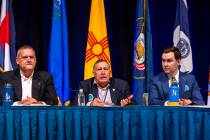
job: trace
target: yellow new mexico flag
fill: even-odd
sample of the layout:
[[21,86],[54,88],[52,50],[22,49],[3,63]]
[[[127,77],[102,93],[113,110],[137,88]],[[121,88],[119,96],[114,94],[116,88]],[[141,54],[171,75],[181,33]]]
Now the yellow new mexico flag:
[[107,33],[106,22],[104,5],[104,1],[102,0],[92,0],[91,7],[89,25],[88,36],[87,41],[87,45],[85,59],[85,64],[84,79],[87,79],[92,77],[93,75],[92,70],[93,72],[93,66],[95,62],[99,59],[105,60],[110,63],[111,63],[110,56],[109,46]]

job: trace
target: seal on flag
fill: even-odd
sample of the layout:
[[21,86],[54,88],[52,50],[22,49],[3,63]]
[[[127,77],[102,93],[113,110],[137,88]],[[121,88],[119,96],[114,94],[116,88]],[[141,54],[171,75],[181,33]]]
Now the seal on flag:
[[144,35],[143,30],[144,32],[144,19],[142,18],[138,18],[136,22],[137,26],[136,26],[138,29],[137,37],[134,45],[135,49],[134,47],[134,65],[138,70],[143,71],[145,68],[144,62],[145,60],[145,47],[144,43],[145,45]]
[[188,56],[190,53],[190,46],[188,42],[183,38],[180,38],[179,42],[178,42],[177,46],[179,49],[181,53],[182,58],[184,58],[188,57]]

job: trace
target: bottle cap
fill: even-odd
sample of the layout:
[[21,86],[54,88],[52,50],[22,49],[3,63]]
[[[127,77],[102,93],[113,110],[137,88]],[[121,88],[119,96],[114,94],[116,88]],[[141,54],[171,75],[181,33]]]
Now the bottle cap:
[[83,91],[83,89],[79,89],[79,92],[82,93]]
[[12,87],[12,84],[8,83],[6,83],[5,86],[9,86]]

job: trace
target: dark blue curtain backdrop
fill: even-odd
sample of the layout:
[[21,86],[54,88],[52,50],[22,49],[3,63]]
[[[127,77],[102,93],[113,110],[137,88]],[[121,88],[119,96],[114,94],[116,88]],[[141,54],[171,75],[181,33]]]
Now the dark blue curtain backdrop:
[[[112,64],[113,76],[127,80],[131,86],[132,72],[131,74],[133,40],[134,28],[134,23],[136,0],[105,0],[105,6],[109,39]],[[37,53],[38,64],[37,67],[42,70],[47,70],[48,64],[48,52],[50,36],[52,7],[52,0],[13,0],[13,6],[16,28],[16,32],[17,48],[24,44],[29,44],[33,46]],[[196,77],[200,86],[203,91],[203,95],[207,96],[208,72],[208,67],[210,63],[209,59],[210,21],[210,0],[188,0],[189,18],[190,27],[194,69],[193,73]],[[77,89],[79,81],[83,80],[84,62],[88,28],[89,20],[89,16],[91,0],[67,0],[66,2],[68,18],[69,32],[70,62],[70,73],[71,89]],[[175,19],[176,7],[176,0],[149,0],[150,8],[152,32],[153,37],[154,61],[154,72],[156,74],[162,71],[161,64],[161,52],[162,48],[172,45],[173,31]]]

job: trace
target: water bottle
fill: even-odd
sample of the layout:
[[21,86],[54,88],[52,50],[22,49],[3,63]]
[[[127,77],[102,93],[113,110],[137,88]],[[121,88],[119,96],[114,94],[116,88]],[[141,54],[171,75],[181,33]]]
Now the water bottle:
[[180,96],[179,91],[179,87],[177,82],[175,82],[171,84],[169,91],[169,96],[168,105],[171,106],[179,106],[179,102]]
[[3,89],[3,95],[2,102],[3,106],[11,106],[13,103],[14,93],[14,89],[12,85],[8,83],[6,83]]
[[78,98],[78,106],[85,106],[85,95],[83,91],[83,89],[79,89]]

